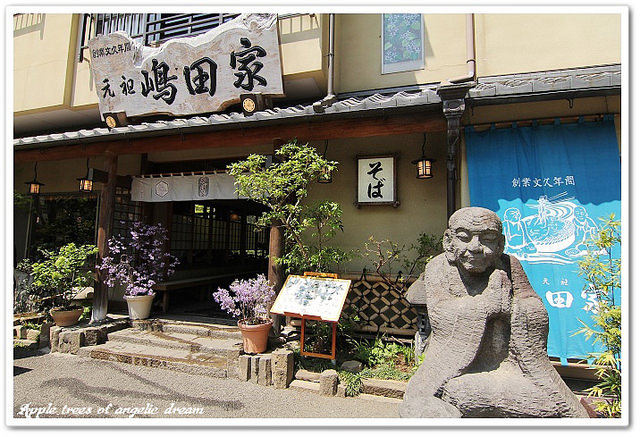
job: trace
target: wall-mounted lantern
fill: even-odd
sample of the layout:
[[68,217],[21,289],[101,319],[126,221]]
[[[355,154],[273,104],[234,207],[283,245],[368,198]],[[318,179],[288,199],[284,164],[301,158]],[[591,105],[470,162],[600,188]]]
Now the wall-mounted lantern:
[[421,150],[422,152],[421,156],[419,159],[412,161],[412,164],[416,165],[416,177],[419,179],[428,179],[433,177],[432,169],[432,165],[435,160],[426,157],[425,154],[426,136],[425,132]]
[[89,158],[87,158],[87,172],[85,177],[80,178],[76,179],[79,181],[79,192],[92,192],[93,186],[93,172],[89,165]]
[[40,193],[40,187],[44,185],[44,184],[38,181],[37,180],[37,161],[34,166],[34,177],[33,181],[25,182],[28,186],[28,194],[33,195],[39,195]]

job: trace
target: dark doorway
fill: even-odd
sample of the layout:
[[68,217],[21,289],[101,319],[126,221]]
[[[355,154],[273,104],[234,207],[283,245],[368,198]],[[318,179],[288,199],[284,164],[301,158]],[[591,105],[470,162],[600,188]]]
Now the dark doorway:
[[212,292],[219,287],[227,288],[235,279],[246,279],[267,271],[267,262],[269,243],[269,229],[258,226],[257,222],[265,207],[254,202],[243,200],[212,200],[171,202],[169,218],[170,252],[181,261],[174,275],[164,284],[159,284],[157,288],[169,293],[169,302],[165,304],[170,313],[182,313],[206,317],[227,318],[226,314],[212,298]]
[[248,201],[234,200],[232,201],[190,201],[173,203],[170,229],[171,253],[181,261],[177,271],[207,269],[207,271],[223,269],[227,270],[231,267],[248,267],[255,266],[256,270],[263,270],[266,266],[265,262],[268,254],[268,229],[260,227],[255,223],[264,209],[259,205]]

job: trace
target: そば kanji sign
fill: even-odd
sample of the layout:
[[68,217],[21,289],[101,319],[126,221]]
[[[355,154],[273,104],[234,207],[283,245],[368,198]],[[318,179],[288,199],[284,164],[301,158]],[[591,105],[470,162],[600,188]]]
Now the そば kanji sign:
[[258,93],[271,96],[283,96],[283,87],[276,14],[244,14],[201,35],[170,40],[157,48],[139,45],[124,32],[99,35],[89,41],[89,53],[101,114],[122,113],[129,117],[157,114],[185,115],[221,111],[231,104],[239,102],[241,93]]
[[390,205],[397,206],[399,203],[397,198],[396,181],[396,157],[392,155],[386,156],[377,156],[363,157],[359,156],[357,159],[358,178],[357,183],[357,198],[356,205]]

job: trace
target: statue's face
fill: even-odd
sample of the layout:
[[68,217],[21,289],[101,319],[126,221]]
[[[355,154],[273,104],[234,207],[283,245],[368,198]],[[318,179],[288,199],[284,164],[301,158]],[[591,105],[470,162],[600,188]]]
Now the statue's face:
[[448,253],[448,258],[456,263],[458,267],[472,274],[479,274],[484,272],[494,265],[502,253],[504,246],[504,237],[501,231],[501,226],[497,217],[491,217],[473,216],[469,214],[461,217],[452,217],[449,228],[445,233],[445,248]]

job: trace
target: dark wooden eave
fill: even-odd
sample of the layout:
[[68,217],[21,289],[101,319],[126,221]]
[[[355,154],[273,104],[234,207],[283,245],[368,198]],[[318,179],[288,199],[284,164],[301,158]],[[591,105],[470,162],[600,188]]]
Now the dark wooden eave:
[[169,134],[140,136],[133,134],[117,136],[109,140],[100,139],[78,140],[73,143],[15,147],[14,162],[25,162],[73,159],[104,155],[108,152],[118,155],[139,154],[155,152],[193,150],[229,147],[245,147],[272,143],[274,139],[288,140],[295,138],[302,142],[319,141],[328,139],[369,137],[429,132],[446,132],[446,122],[440,111],[423,111],[408,113],[391,113],[391,111],[379,113],[375,116],[361,117],[348,117],[328,119],[322,117],[278,124],[243,123],[217,130],[191,130],[173,129]]

